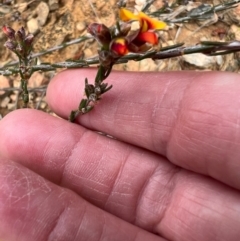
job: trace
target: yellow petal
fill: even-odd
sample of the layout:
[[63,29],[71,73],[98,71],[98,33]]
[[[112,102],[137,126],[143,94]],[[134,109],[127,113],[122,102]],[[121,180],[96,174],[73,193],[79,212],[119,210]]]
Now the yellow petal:
[[137,20],[139,19],[137,15],[133,14],[132,12],[124,8],[121,8],[119,11],[119,16],[122,21]]
[[141,24],[141,32],[147,32],[149,28],[148,23],[147,21],[142,19]]
[[141,11],[138,15],[139,18],[141,23],[141,32],[144,32],[150,29],[154,29],[158,30],[159,29],[163,29],[167,27],[166,23],[155,19],[151,18],[142,12]]

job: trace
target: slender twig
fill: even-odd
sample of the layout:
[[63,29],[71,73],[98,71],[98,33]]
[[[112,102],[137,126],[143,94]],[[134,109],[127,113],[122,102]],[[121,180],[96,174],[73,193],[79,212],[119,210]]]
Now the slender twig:
[[[146,58],[159,59],[165,59],[195,53],[203,53],[209,55],[221,55],[240,51],[240,41],[222,42],[210,42],[212,41],[206,42],[206,41],[201,43],[201,45],[184,47],[183,44],[179,44],[162,48],[162,50],[157,52],[157,51],[148,52],[144,53],[135,53],[129,54],[121,58],[115,62],[115,64],[126,63],[131,60],[139,61]],[[99,59],[96,57],[90,59],[75,61],[62,62],[51,64],[44,64],[36,65],[32,66],[32,70],[35,71],[39,70],[44,71],[50,71],[55,70],[58,68],[79,68],[88,67],[91,65],[99,64]],[[10,75],[16,73],[20,70],[16,68],[12,69],[2,70],[1,69],[0,74],[5,75]]]
[[[71,45],[80,43],[87,40],[93,39],[93,37],[91,36],[82,36],[82,37],[66,42],[43,51],[38,53],[32,54],[31,58],[36,58],[53,52],[59,50],[60,50]],[[14,66],[18,64],[20,62],[16,61],[14,61],[6,64],[1,68],[0,69],[1,70],[5,69],[7,67]]]
[[[190,11],[186,17],[176,18],[177,19],[168,20],[168,18],[165,18],[164,21],[174,23],[182,23],[191,20],[207,19],[209,14],[213,14],[213,13],[229,9],[234,8],[236,7],[239,2],[240,4],[240,0],[235,0],[230,2],[221,4],[214,6],[209,5],[207,9],[204,9],[203,7],[202,12],[200,7],[195,9],[199,10],[195,12],[191,11]],[[150,14],[156,16],[159,12],[160,11],[157,11]]]
[[39,109],[44,97],[45,97],[46,93],[46,88],[45,91],[44,90],[41,94],[40,100],[37,102],[36,106],[36,109]]
[[144,12],[146,12],[149,8],[155,1],[156,0],[148,0],[144,6],[143,7],[141,11]]
[[14,109],[16,110],[18,108],[18,104],[20,93],[21,95],[22,89],[21,91],[17,91],[16,95],[16,99],[14,105]]
[[[28,88],[28,91],[31,92],[45,92],[47,87],[47,85],[43,85],[43,86],[31,88]],[[0,89],[1,91],[10,92],[14,91],[21,92],[22,92],[22,89],[17,87],[10,87],[6,88],[2,88]]]
[[101,23],[101,21],[98,15],[94,6],[93,5],[92,1],[90,0],[88,0],[88,2],[90,6],[91,7],[93,12],[96,17],[98,22]]

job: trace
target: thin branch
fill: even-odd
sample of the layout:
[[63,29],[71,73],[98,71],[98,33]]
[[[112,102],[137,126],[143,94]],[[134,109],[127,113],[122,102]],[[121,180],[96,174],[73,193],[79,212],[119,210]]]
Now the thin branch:
[[[151,51],[144,53],[135,53],[129,54],[119,59],[115,64],[126,63],[131,60],[139,61],[146,58],[151,58],[155,60],[158,59],[165,59],[195,53],[201,53],[209,55],[221,55],[240,51],[240,41],[222,42],[210,42],[212,41],[206,42],[201,42],[201,45],[184,47],[183,44],[178,44],[164,48],[160,51]],[[36,65],[31,67],[33,71],[45,71],[43,72],[55,70],[58,68],[79,68],[88,67],[94,64],[99,64],[99,60],[97,56],[93,58],[91,58],[84,60],[74,61],[62,62],[51,64],[44,64]],[[13,74],[18,73],[19,69],[17,68],[12,68],[0,71],[0,75],[9,75]]]
[[40,100],[37,102],[35,110],[36,108],[37,110],[40,109],[40,106],[42,102],[44,97],[45,97],[46,93],[46,88],[45,91],[44,90],[41,94]]
[[[43,85],[43,86],[31,88],[28,88],[28,91],[31,92],[45,92],[47,87],[47,85]],[[2,88],[0,89],[1,91],[10,92],[14,91],[21,92],[22,92],[22,88],[14,87],[10,87],[6,88]]]
[[[32,54],[31,58],[36,58],[53,52],[64,48],[74,44],[77,44],[90,39],[94,39],[93,38],[92,36],[82,36],[82,37],[72,40],[68,42],[66,42],[60,45],[56,46],[53,47],[38,53],[34,54]],[[1,70],[5,69],[4,68],[17,65],[19,62],[17,61],[12,62],[8,63],[1,68],[0,69]]]
[[[198,7],[188,12],[187,16],[170,20],[169,20],[167,16],[165,19],[162,19],[167,22],[174,23],[181,23],[186,22],[190,20],[209,19],[209,14],[213,14],[216,12],[217,12],[233,8],[237,7],[237,4],[240,3],[240,0],[233,0],[233,1],[226,3],[220,4],[215,6],[207,5],[201,5]],[[155,16],[162,14],[164,9],[160,9],[160,10],[150,13],[150,15]]]

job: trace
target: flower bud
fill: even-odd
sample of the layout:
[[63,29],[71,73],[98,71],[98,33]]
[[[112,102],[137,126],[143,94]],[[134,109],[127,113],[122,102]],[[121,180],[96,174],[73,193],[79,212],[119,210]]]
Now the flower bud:
[[24,56],[25,51],[24,50],[23,46],[19,45],[17,45],[16,50],[19,55]]
[[95,93],[93,93],[89,95],[89,100],[95,102],[97,101],[98,97]]
[[10,39],[13,40],[15,39],[15,29],[14,31],[11,27],[4,25],[2,28],[3,33]]
[[136,39],[136,41],[142,42],[145,43],[149,43],[153,45],[157,45],[158,43],[158,37],[156,33],[152,32],[142,32],[141,34],[140,32]]
[[26,34],[25,29],[22,27],[16,32],[15,36],[17,40],[18,41],[23,42],[24,38],[25,40]]
[[93,23],[88,26],[87,30],[100,44],[104,46],[108,46],[111,40],[111,35],[109,29],[103,24]]
[[127,42],[128,41],[124,38],[115,38],[115,40],[114,38],[110,44],[110,51],[115,55],[117,56],[115,57],[120,57],[125,55],[129,52]]
[[34,35],[32,34],[28,34],[24,40],[26,46],[31,46],[33,42],[34,38]]
[[87,97],[88,99],[90,95],[94,93],[94,85],[90,84],[85,84],[85,93]]
[[17,46],[16,42],[12,41],[13,40],[9,40],[5,42],[4,46],[9,49],[9,50],[14,51],[16,50],[16,46]]

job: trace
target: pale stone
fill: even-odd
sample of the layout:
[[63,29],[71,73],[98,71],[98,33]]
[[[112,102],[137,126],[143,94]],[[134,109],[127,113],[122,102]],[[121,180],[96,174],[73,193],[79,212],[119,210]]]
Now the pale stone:
[[82,22],[78,22],[76,25],[77,30],[82,31],[84,31],[86,27],[86,26],[85,22],[81,21]]
[[191,54],[182,56],[182,57],[184,60],[186,62],[197,67],[205,69],[213,67],[215,64],[220,65],[221,65],[223,61],[222,56],[208,56],[201,53],[193,53],[195,54]]
[[59,7],[59,1],[57,0],[49,0],[48,3],[50,11],[53,11],[58,9]]
[[8,96],[4,98],[1,102],[0,107],[2,108],[6,108],[9,102],[10,102],[10,98]]
[[33,88],[41,86],[42,82],[43,82],[44,78],[43,74],[42,74],[38,72],[34,72],[28,81],[28,87]]
[[93,52],[88,48],[83,51],[84,55],[84,58],[88,58],[93,56]]
[[0,95],[2,95],[6,92],[5,91],[1,91],[2,88],[9,88],[10,87],[9,80],[4,76],[0,75]]
[[36,34],[34,33],[38,32],[39,28],[39,24],[37,19],[35,18],[30,19],[27,23],[27,26],[29,33]]
[[47,107],[47,103],[42,101],[40,105],[41,110],[42,109],[45,109]]
[[230,29],[230,33],[234,34],[234,39],[240,41],[240,27],[234,24],[235,25],[231,25]]
[[17,100],[17,95],[15,94],[11,94],[10,97],[13,103],[14,102]]
[[16,108],[16,104],[14,103],[10,103],[7,105],[7,109],[10,110],[14,110]]
[[36,11],[37,11],[38,16],[37,19],[39,23],[40,26],[44,26],[47,20],[49,13],[49,8],[47,4],[47,3],[41,1],[37,7]]

